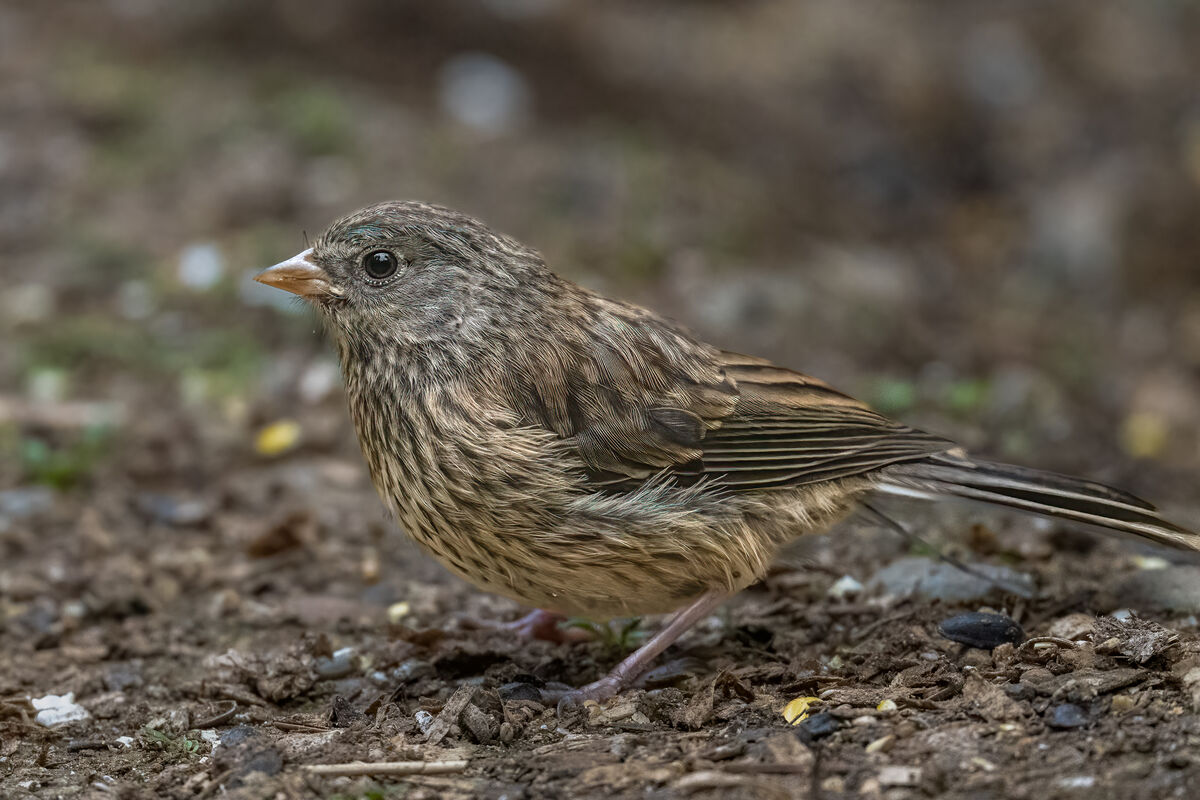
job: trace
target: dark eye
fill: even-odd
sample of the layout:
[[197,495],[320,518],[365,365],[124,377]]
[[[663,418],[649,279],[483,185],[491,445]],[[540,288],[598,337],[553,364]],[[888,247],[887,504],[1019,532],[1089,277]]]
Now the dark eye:
[[395,273],[398,267],[398,260],[394,254],[385,250],[378,250],[368,253],[363,260],[363,266],[369,277],[380,280],[390,277]]

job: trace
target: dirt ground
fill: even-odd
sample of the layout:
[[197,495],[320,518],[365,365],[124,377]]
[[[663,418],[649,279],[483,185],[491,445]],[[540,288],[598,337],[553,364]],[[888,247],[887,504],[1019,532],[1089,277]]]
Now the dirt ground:
[[[681,639],[638,686],[609,702],[560,715],[542,691],[595,680],[661,620],[598,629],[592,641],[553,645],[471,627],[468,619],[511,620],[524,610],[455,580],[415,549],[383,514],[355,445],[333,360],[308,314],[256,291],[246,276],[294,252],[337,213],[386,197],[418,197],[463,207],[538,246],[564,275],[673,314],[713,341],[816,373],[888,411],[1001,459],[1091,475],[1148,495],[1182,523],[1200,524],[1200,273],[1195,269],[1200,213],[1200,16],[1190,4],[1014,4],[1001,11],[898,2],[868,16],[831,3],[723,3],[409,2],[168,4],[151,0],[33,4],[0,1],[0,696],[0,796],[7,798],[874,797],[1189,798],[1200,781],[1200,569],[1130,542],[976,507],[890,501],[883,507],[937,549],[1031,587],[1026,596],[930,565],[931,551],[859,517],[797,545],[771,574]],[[329,777],[309,767],[360,761],[439,764],[442,774]],[[509,103],[483,118],[460,107],[474,80]],[[984,623],[948,619],[979,610],[1005,615],[1021,629],[992,639]]]

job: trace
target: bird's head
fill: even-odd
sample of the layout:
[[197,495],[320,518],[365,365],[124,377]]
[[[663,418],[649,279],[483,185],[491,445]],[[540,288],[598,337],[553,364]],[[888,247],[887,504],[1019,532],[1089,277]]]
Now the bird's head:
[[463,343],[489,334],[490,323],[506,310],[520,304],[530,287],[541,285],[548,274],[537,253],[493,231],[473,218],[445,208],[414,202],[387,202],[361,209],[333,223],[309,249],[256,275],[259,282],[297,294],[312,304],[325,318],[335,336],[345,344],[366,338],[411,346],[441,341]]

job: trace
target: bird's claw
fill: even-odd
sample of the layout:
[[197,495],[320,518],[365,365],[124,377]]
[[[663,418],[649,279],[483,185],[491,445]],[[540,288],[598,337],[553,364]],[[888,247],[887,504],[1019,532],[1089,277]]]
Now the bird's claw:
[[622,687],[622,681],[618,676],[609,675],[601,679],[582,687],[564,692],[559,698],[557,706],[557,713],[561,717],[573,714],[583,708],[588,701],[602,702],[615,696]]

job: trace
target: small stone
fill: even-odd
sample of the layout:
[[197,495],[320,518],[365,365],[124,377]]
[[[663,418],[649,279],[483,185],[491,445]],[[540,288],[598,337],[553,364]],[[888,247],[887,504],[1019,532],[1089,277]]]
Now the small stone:
[[888,752],[894,744],[895,737],[889,734],[874,740],[865,747],[865,752],[869,754],[884,752]]
[[213,510],[211,504],[199,499],[182,499],[162,494],[144,493],[137,497],[137,505],[140,511],[152,520],[176,527],[190,527],[200,525],[207,521]]
[[919,767],[891,765],[881,768],[877,778],[881,786],[916,786],[920,782],[922,771]]
[[76,721],[88,719],[90,715],[87,709],[76,703],[74,692],[69,692],[63,695],[47,695],[40,698],[32,698],[31,702],[37,713],[35,719],[36,723],[45,727],[54,727]]
[[1200,567],[1188,565],[1174,565],[1159,569],[1141,569],[1119,583],[1112,593],[1113,597],[1128,608],[1112,612],[1111,616],[1120,619],[1133,616],[1128,607],[1136,608],[1145,611],[1174,611],[1188,613],[1200,611]]
[[222,747],[231,748],[257,736],[261,735],[255,728],[245,725],[240,725],[223,732],[220,738],[220,743]]
[[1111,699],[1110,711],[1114,713],[1126,713],[1133,710],[1136,706],[1136,700],[1128,695],[1116,695]]
[[827,712],[822,712],[811,716],[797,726],[797,734],[801,740],[806,743],[814,742],[827,737],[836,732],[841,726],[840,720],[832,714]]
[[1080,706],[1070,703],[1053,706],[1047,713],[1046,721],[1048,726],[1055,729],[1072,729],[1081,727],[1089,723],[1088,715]]
[[435,718],[430,712],[423,710],[418,710],[414,715],[415,720],[422,733],[428,733],[435,719]]
[[413,658],[404,661],[391,671],[392,678],[400,682],[409,683],[422,679],[431,677],[435,675],[435,669],[429,662]]
[[55,495],[51,489],[44,487],[26,487],[0,491],[0,517],[7,517],[13,519],[23,519],[35,516],[51,509],[53,505]]
[[828,596],[835,599],[842,599],[848,597],[856,596],[862,593],[864,589],[863,584],[849,575],[844,575],[831,585],[827,592]]
[[999,582],[1019,590],[1025,596],[1032,596],[1035,588],[1033,577],[1005,567],[983,564],[972,565],[983,577],[966,573],[953,566],[922,557],[906,557],[898,560],[880,570],[867,581],[867,587],[874,591],[900,597],[915,596],[927,599],[938,599],[948,602],[967,602],[979,600],[1004,591],[995,584]]
[[939,632],[947,639],[976,648],[990,650],[1004,643],[1017,644],[1025,640],[1026,636],[1020,625],[1014,620],[1006,615],[978,612],[971,612],[946,619],[939,626]]
[[224,274],[224,259],[218,247],[210,243],[197,243],[185,247],[181,254],[178,269],[178,276],[181,284],[191,289],[200,290],[207,290],[216,284]]
[[536,686],[532,684],[524,682],[512,682],[501,685],[498,690],[499,696],[504,700],[517,700],[541,702],[542,696],[540,689]]
[[496,135],[511,132],[523,125],[529,115],[531,104],[531,90],[523,75],[507,63],[489,54],[475,52],[456,55],[442,67],[438,74],[440,106],[457,122],[484,134]]
[[314,671],[320,678],[328,680],[346,677],[354,670],[354,647],[345,647],[336,651],[330,656],[317,657],[314,662]]

